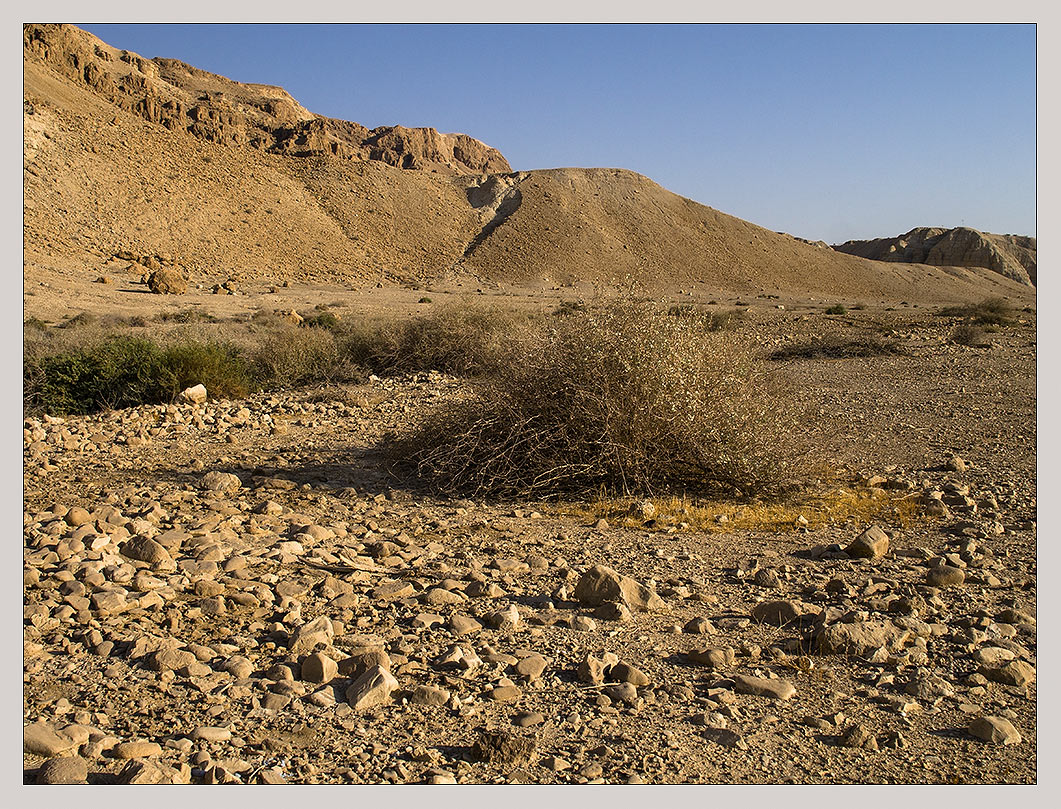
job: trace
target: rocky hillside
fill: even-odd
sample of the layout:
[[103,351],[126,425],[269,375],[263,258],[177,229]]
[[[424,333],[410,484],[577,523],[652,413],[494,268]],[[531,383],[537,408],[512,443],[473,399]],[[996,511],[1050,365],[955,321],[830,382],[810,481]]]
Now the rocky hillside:
[[148,59],[112,48],[79,29],[61,24],[24,26],[24,237],[27,289],[46,280],[40,274],[58,272],[90,282],[117,256],[173,264],[195,285],[229,278],[347,284],[563,286],[639,282],[650,289],[694,291],[708,297],[753,294],[871,302],[958,302],[999,295],[1027,301],[1033,297],[1027,287],[984,268],[899,267],[850,256],[748,223],[667,191],[645,177],[620,169],[558,169],[513,173],[501,154],[469,137],[393,127],[374,129],[312,115],[280,88],[234,82],[169,59]]
[[315,115],[301,106],[281,87],[243,83],[197,69],[172,58],[145,59],[130,51],[114,49],[90,34],[70,25],[24,25],[24,55],[29,83],[41,67],[87,89],[108,102],[174,132],[183,132],[214,143],[305,157],[322,155],[361,160],[376,160],[404,169],[443,167],[461,173],[509,171],[510,165],[498,151],[464,134],[442,134],[431,128],[379,127],[371,130],[359,124]]
[[1037,280],[1036,238],[1025,236],[990,234],[964,227],[949,229],[921,227],[896,237],[867,240],[852,240],[833,247],[836,251],[880,261],[915,263],[939,266],[978,267],[986,268],[1027,285],[1034,286]]

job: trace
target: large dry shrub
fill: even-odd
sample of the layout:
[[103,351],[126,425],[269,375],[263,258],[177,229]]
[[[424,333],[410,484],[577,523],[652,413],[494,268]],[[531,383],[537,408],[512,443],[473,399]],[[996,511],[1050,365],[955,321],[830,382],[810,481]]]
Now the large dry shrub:
[[511,341],[494,371],[476,385],[470,396],[428,415],[411,434],[385,443],[397,466],[411,467],[444,491],[502,495],[548,495],[609,489],[626,494],[673,492],[763,495],[780,492],[793,478],[796,453],[794,419],[772,376],[727,334],[711,330],[701,318],[674,317],[644,304],[623,302],[553,321],[534,335]]

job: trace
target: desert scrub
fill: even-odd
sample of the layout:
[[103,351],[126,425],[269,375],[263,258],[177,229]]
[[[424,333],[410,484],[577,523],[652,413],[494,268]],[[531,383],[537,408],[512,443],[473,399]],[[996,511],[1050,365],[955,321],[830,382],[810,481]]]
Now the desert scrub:
[[846,307],[841,304],[835,304],[825,309],[824,312],[827,315],[845,315],[847,311]]
[[435,306],[430,312],[405,320],[351,326],[345,331],[346,349],[352,361],[382,375],[434,370],[451,374],[471,376],[480,375],[494,369],[507,341],[525,325],[529,318],[503,308],[472,302],[459,302]]
[[81,414],[151,403],[170,402],[184,387],[202,382],[214,396],[244,397],[252,385],[249,369],[234,347],[216,343],[176,342],[163,347],[148,339],[128,336],[111,336],[73,349],[37,356],[27,356],[24,360],[24,409],[28,412],[42,412],[52,414]]
[[261,333],[250,352],[252,362],[260,382],[266,387],[273,389],[287,388],[321,382],[359,381],[364,378],[359,368],[352,364],[333,331],[315,326],[305,327],[285,323]]
[[405,437],[389,437],[383,444],[395,470],[413,470],[445,492],[548,497],[609,489],[630,495],[663,492],[736,495],[781,493],[792,483],[797,469],[796,418],[785,397],[779,396],[777,380],[726,335],[710,331],[699,318],[674,317],[644,304],[622,302],[552,321],[510,343],[491,373],[477,383],[468,397],[433,412]]
[[1000,326],[1008,324],[1012,316],[1012,310],[1008,303],[1002,297],[995,297],[985,299],[975,304],[949,307],[939,310],[938,315],[944,317],[957,317],[965,319],[970,323],[985,326]]
[[984,329],[974,323],[967,323],[957,324],[952,330],[950,334],[950,342],[954,344],[968,346],[980,346],[984,344],[986,335]]

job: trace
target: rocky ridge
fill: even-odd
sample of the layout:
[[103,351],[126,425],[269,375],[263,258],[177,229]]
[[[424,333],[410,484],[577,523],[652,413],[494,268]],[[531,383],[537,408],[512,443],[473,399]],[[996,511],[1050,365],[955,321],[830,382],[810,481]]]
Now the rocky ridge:
[[186,133],[200,139],[229,146],[303,157],[326,155],[343,159],[374,160],[405,169],[445,168],[458,173],[510,172],[511,168],[500,152],[465,134],[441,134],[432,128],[378,127],[371,130],[361,124],[315,115],[304,108],[282,88],[266,85],[241,83],[193,67],[173,58],[146,59],[130,51],[113,48],[85,31],[67,24],[25,24],[22,33],[27,70],[49,69],[87,89],[109,103],[174,132]]
[[832,247],[837,251],[878,261],[913,263],[937,266],[982,267],[1029,286],[1035,286],[1037,282],[1037,251],[1035,237],[985,233],[966,227],[948,229],[923,227],[914,229],[897,237],[868,240],[852,240]]

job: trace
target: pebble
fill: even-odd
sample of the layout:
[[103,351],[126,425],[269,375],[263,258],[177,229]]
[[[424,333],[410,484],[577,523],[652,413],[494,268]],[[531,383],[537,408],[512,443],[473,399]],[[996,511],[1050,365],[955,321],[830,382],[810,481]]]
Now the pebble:
[[781,701],[788,700],[796,694],[796,689],[790,681],[783,679],[771,679],[742,674],[734,674],[733,679],[736,693],[762,696]]

